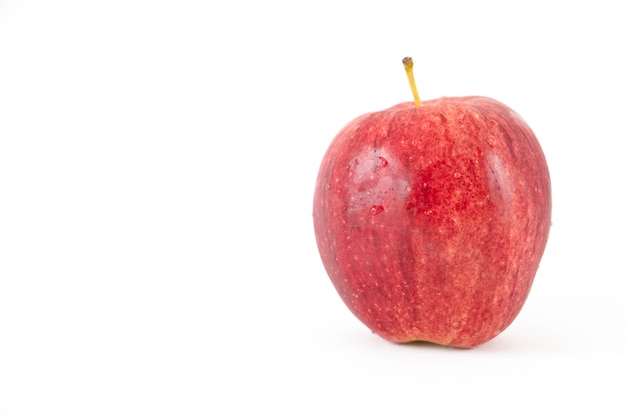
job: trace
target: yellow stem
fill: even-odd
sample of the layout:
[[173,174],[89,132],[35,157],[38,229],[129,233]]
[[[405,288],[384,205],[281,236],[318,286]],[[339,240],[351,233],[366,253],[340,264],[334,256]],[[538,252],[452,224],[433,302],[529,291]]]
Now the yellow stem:
[[413,61],[411,57],[407,57],[402,60],[408,78],[413,95],[415,102],[416,106],[420,106],[421,102],[416,86],[413,73]]

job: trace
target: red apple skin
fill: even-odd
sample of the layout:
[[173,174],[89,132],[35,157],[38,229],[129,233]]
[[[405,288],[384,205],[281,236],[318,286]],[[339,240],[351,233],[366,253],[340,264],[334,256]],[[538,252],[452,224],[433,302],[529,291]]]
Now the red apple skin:
[[500,102],[484,97],[461,97],[425,101],[418,107],[413,102],[400,104],[384,111],[362,115],[343,128],[330,145],[321,164],[315,189],[313,213],[315,234],[322,261],[331,280],[345,304],[373,332],[392,342],[424,341],[461,348],[471,348],[490,340],[507,328],[519,313],[528,295],[547,242],[551,221],[551,189],[549,173],[543,152],[533,132],[518,114]]

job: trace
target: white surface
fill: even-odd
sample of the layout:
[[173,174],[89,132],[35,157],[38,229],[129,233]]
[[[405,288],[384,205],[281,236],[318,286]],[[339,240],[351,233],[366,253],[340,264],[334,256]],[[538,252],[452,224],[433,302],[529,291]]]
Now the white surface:
[[[264,2],[0,0],[0,417],[45,416],[173,416],[468,415],[624,415],[623,376],[626,371],[625,196],[626,34],[617,3],[602,0],[580,7],[578,2],[373,2],[325,4],[271,1]],[[415,58],[417,83],[423,100],[448,95],[487,95],[509,104],[529,122],[542,143],[552,174],[554,212],[551,238],[528,302],[513,325],[493,341],[469,352],[424,345],[396,346],[371,335],[344,307],[323,270],[314,242],[311,214],[313,187],[321,156],[337,131],[355,116],[412,99],[400,60],[408,54]]]

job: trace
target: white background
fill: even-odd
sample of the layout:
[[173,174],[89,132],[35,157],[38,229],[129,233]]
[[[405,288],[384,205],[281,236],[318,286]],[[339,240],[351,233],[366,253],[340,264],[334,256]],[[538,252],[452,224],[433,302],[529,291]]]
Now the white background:
[[[624,415],[624,375],[626,371],[625,198],[626,31],[621,10],[610,1],[578,2],[426,1],[342,2],[109,0],[105,2],[74,0],[0,0],[0,417],[142,416],[499,415]],[[320,263],[312,229],[312,196],[318,167],[326,147],[341,127],[356,116],[412,99],[400,59],[412,55],[422,99],[459,95],[486,95],[507,103],[525,118],[540,139],[551,170],[554,208],[550,241],[529,298],[517,320],[495,340],[470,351],[424,345],[395,346],[371,334],[342,304]]]

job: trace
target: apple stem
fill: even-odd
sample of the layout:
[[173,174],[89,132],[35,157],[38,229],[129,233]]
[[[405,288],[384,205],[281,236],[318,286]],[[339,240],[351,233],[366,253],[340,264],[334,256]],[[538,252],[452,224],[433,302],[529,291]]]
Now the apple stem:
[[413,95],[416,106],[421,106],[421,101],[417,90],[415,81],[413,73],[413,61],[411,57],[406,57],[402,60],[408,78]]

